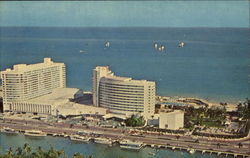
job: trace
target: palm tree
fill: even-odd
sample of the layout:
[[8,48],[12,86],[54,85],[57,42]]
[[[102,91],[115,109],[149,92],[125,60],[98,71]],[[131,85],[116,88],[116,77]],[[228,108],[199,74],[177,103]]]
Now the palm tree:
[[14,154],[13,155],[13,151],[11,147],[10,147],[7,153],[7,158],[12,158]]
[[42,148],[41,147],[40,145],[37,149],[36,153],[38,154],[36,155],[40,155],[37,157],[41,156],[39,157],[44,157],[44,153],[45,154]]
[[31,152],[31,148],[28,143],[25,143],[23,147],[24,152],[23,155],[26,156],[28,152],[29,154]]
[[62,156],[65,158],[66,158],[66,155],[63,149],[58,151],[57,152],[57,153],[59,157]]
[[20,155],[21,156],[23,151],[22,150],[21,146],[20,148],[19,146],[16,150],[16,154],[19,156]]
[[52,147],[51,146],[48,152],[47,152],[45,157],[48,158],[58,158],[59,157],[57,151]]
[[79,153],[74,153],[73,157],[71,158],[84,158],[84,156]]

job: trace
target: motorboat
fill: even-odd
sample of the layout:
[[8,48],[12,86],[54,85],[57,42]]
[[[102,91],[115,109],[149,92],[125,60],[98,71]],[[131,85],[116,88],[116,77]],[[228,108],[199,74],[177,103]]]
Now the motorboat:
[[88,51],[83,50],[78,51],[81,53],[86,53]]
[[73,136],[70,136],[70,140],[75,141],[85,142],[89,142],[90,138],[88,137],[75,135],[71,135]]
[[39,130],[25,130],[25,131],[24,135],[27,136],[41,137],[44,137],[48,135],[46,133]]
[[5,127],[0,131],[7,134],[17,134],[19,132],[14,130],[14,129],[7,127]]
[[158,47],[158,51],[162,51],[160,52],[165,51],[165,46],[164,45],[160,45],[162,46]]
[[105,45],[106,48],[110,47],[110,42],[106,42]]
[[156,43],[154,43],[154,47],[157,51],[158,48],[158,44]]
[[104,138],[95,138],[94,141],[96,143],[108,145],[112,145],[112,141],[110,139]]
[[184,47],[185,43],[184,42],[180,42],[178,46],[179,47]]
[[195,150],[194,149],[190,149],[189,152],[190,154],[194,154],[195,152]]
[[124,149],[128,149],[137,150],[141,149],[142,145],[142,143],[140,142],[135,142],[128,140],[124,140],[120,142],[120,147]]

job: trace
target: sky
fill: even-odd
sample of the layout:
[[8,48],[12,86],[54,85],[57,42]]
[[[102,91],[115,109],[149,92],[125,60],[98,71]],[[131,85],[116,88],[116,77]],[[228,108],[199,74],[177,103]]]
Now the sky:
[[70,1],[0,1],[0,26],[41,26],[76,27],[249,27],[249,1],[245,0],[241,1],[213,1],[208,1]]

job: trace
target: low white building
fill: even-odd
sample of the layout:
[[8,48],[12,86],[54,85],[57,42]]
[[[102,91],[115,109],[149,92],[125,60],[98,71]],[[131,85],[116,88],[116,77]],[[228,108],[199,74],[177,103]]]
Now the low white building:
[[11,104],[11,109],[13,109],[13,111],[22,112],[39,113],[43,114],[47,114],[56,115],[56,108],[57,110],[58,106],[63,105],[67,103],[71,100],[83,96],[83,91],[76,88],[57,88],[52,91],[52,93],[38,97],[31,99],[25,101],[15,102]]
[[52,93],[23,102],[21,102],[13,103],[13,107],[14,111],[21,112],[36,113],[43,114],[58,115],[62,115],[64,116],[71,115],[92,114],[105,115],[107,111],[108,110],[104,108],[85,105],[72,102],[71,101],[80,97],[83,97],[83,91],[76,88],[57,88],[52,91]]
[[163,129],[167,129],[176,130],[184,127],[184,112],[180,110],[174,110],[176,111],[167,112],[161,111],[159,114],[159,128]]

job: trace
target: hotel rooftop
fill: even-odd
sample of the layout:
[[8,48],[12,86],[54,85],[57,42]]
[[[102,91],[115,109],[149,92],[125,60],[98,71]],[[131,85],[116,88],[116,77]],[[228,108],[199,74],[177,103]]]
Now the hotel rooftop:
[[52,58],[44,58],[44,62],[43,63],[29,64],[17,64],[13,66],[13,69],[8,68],[5,70],[0,72],[3,73],[19,73],[31,71],[41,68],[45,68],[52,65],[52,64],[54,65],[61,64],[65,64],[63,63],[55,63],[50,59]]

